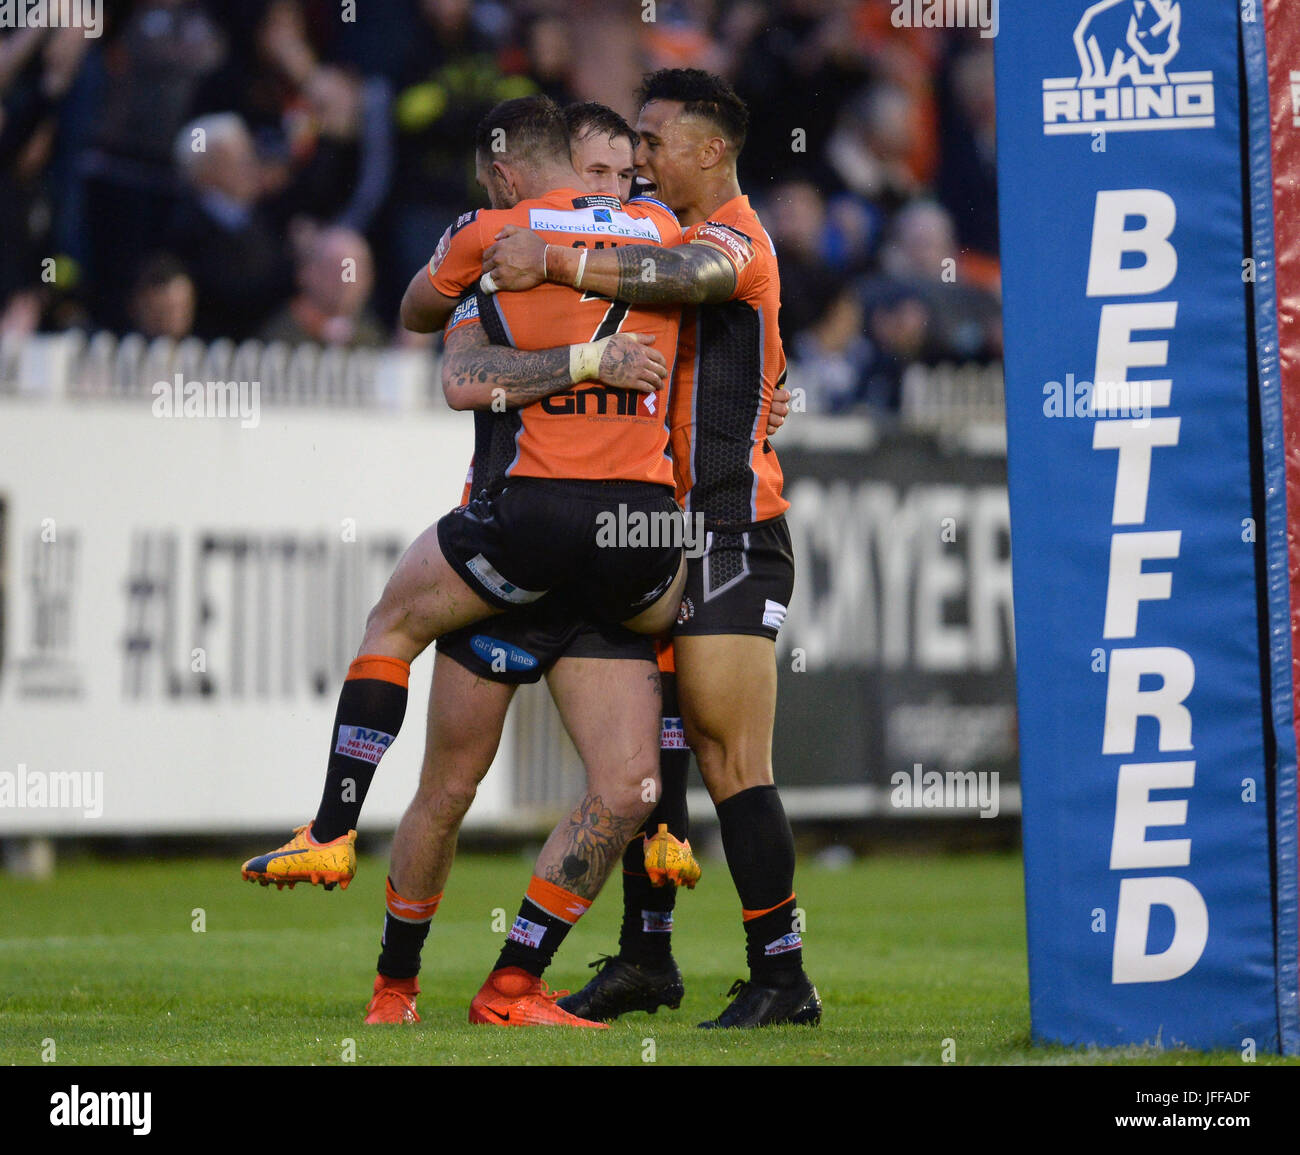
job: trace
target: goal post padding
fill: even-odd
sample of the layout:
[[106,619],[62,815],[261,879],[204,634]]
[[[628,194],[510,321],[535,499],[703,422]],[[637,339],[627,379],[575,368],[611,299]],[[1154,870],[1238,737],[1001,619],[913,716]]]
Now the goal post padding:
[[1295,806],[1268,782],[1274,707],[1265,675],[1277,641],[1265,598],[1256,407],[1244,242],[1248,221],[1237,7],[1223,4],[1003,0],[996,50],[1009,472],[1032,1031],[1036,1041],[1101,1046],[1144,1044],[1273,1051],[1282,1047],[1270,805]]

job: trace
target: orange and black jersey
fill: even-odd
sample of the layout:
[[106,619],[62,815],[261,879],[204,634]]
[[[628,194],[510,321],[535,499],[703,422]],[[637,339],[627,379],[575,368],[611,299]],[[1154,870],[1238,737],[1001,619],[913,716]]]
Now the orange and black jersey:
[[670,402],[671,449],[679,502],[691,513],[703,513],[706,528],[736,532],[780,516],[790,505],[782,496],[783,476],[777,457],[765,435],[773,391],[785,381],[786,363],[778,328],[780,282],[774,246],[745,195],[720,206],[708,219],[685,230],[684,242],[708,245],[722,253],[736,269],[736,287],[730,300],[684,310]]
[[[521,203],[510,210],[482,210],[462,216],[442,237],[427,270],[434,289],[448,297],[464,297],[446,326],[447,333],[468,322],[480,321],[492,343],[533,350],[592,341],[621,331],[655,334],[657,348],[672,366],[681,312],[677,307],[630,305],[562,285],[544,284],[526,292],[486,294],[476,290],[482,271],[483,253],[506,223],[532,229],[552,244],[599,248],[625,244],[675,245],[681,238],[680,226],[671,211],[654,201],[621,203],[617,198],[591,195],[567,188]],[[668,455],[667,392],[647,393],[613,389],[593,381],[579,384],[526,406],[500,413],[477,411],[473,489],[492,488],[506,477],[641,481],[673,486],[673,471]]]

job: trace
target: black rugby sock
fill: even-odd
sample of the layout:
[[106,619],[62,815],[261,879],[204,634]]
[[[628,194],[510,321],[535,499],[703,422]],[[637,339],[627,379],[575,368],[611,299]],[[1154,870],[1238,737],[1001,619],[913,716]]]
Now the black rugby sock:
[[[628,844],[623,857],[623,920],[620,935],[620,957],[639,965],[664,966],[671,958],[671,936],[677,888],[673,886],[654,887],[645,871],[645,839],[665,823],[675,837],[684,842],[688,837],[688,814],[685,795],[690,752],[684,747],[661,749],[660,768],[661,790],[659,802],[641,830]],[[665,710],[670,707],[665,693]]]
[[380,759],[400,730],[406,708],[410,665],[403,660],[377,655],[363,655],[352,662],[338,702],[332,733],[326,780],[321,800],[310,834],[318,842],[329,842],[356,828],[362,807]]
[[746,789],[717,805],[721,836],[729,867],[741,901],[747,947],[747,959],[753,981],[766,986],[794,985],[802,974],[802,949],[801,928],[795,922],[796,903],[793,888],[795,857],[793,836],[775,784]]

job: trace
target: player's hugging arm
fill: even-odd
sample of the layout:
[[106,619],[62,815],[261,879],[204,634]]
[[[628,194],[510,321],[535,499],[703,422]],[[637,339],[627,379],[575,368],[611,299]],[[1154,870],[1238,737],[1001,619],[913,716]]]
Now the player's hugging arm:
[[[590,259],[582,277],[582,288],[628,302],[654,304],[686,303],[697,304],[727,301],[736,288],[736,272],[730,261],[715,250],[696,244],[685,244],[670,248],[651,246],[620,246],[610,252],[616,266],[612,271],[607,269],[608,259],[595,261]],[[606,254],[592,254],[602,258]]]
[[[702,304],[729,300],[737,288],[737,267],[715,244],[692,242],[672,247],[645,245],[622,246],[601,250],[576,249],[560,245],[547,245],[539,235],[515,226],[505,226],[484,253],[484,271],[490,274],[496,290],[523,291],[547,280],[632,303],[655,304]],[[747,247],[725,232],[719,242],[739,250]]]
[[655,337],[623,332],[594,342],[531,351],[491,344],[481,323],[473,321],[457,325],[446,335],[442,363],[442,386],[449,407],[458,410],[514,408],[524,406],[581,381],[594,380],[614,387],[649,392],[662,388],[668,373],[665,357],[652,347]]
[[413,332],[424,333],[433,333],[441,330],[457,306],[458,300],[436,290],[431,283],[425,266],[421,266],[410,282],[400,305],[400,319],[403,327]]

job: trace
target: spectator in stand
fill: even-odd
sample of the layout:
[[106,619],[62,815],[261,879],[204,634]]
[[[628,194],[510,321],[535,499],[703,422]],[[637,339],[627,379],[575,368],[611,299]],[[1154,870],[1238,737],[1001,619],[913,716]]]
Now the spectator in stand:
[[723,3],[705,0],[659,0],[653,21],[642,21],[641,44],[645,71],[653,71],[665,68],[698,68],[733,79],[749,47],[769,20],[765,5],[754,0]]
[[542,93],[549,96],[562,107],[577,100],[572,87],[571,76],[575,44],[570,23],[557,14],[542,14],[530,21],[525,30],[527,72]]
[[367,308],[374,283],[374,268],[370,249],[362,234],[338,226],[321,229],[303,238],[297,272],[298,293],[263,328],[260,335],[264,341],[285,341],[292,345],[308,341],[330,346],[357,347],[384,347],[388,336]]
[[787,342],[823,313],[846,277],[857,275],[866,270],[879,228],[879,214],[869,205],[850,196],[838,196],[828,203],[810,177],[796,175],[775,186],[763,205],[762,216],[780,258],[783,297],[780,318],[782,337]]
[[441,232],[461,213],[486,203],[474,177],[474,135],[479,120],[500,100],[537,93],[538,85],[525,74],[506,75],[498,59],[503,46],[498,30],[479,26],[470,0],[419,0],[418,11],[421,19],[405,49],[405,64],[393,104],[396,128],[396,166],[387,216],[391,231],[385,244],[383,309],[393,314],[413,270],[428,260]]
[[867,284],[868,305],[905,291],[924,301],[930,318],[925,343],[917,355],[928,363],[986,361],[1001,356],[1000,304],[993,293],[964,279],[953,222],[947,211],[934,201],[919,200],[900,210],[890,223],[881,254],[882,276]]
[[872,346],[871,361],[861,386],[859,401],[877,413],[896,413],[900,407],[903,376],[909,366],[920,359],[932,321],[928,306],[920,294],[905,285],[884,286],[875,295],[864,295],[862,301],[867,320],[866,331]]
[[923,349],[929,322],[929,311],[916,293],[900,285],[893,285],[866,298],[850,287],[840,291],[817,321],[794,340],[795,386],[805,388],[808,412],[835,413],[867,409],[878,416],[892,416],[899,408],[903,373]]
[[6,222],[0,255],[0,330],[11,333],[64,328],[86,321],[89,316],[78,294],[85,290],[79,265],[59,249],[52,216],[60,197],[49,171],[59,143],[64,99],[79,75],[90,42],[78,28],[47,30],[30,28],[13,31],[0,39],[0,218]]
[[842,186],[855,195],[891,213],[926,190],[914,166],[915,155],[913,139],[923,126],[923,110],[915,94],[907,89],[891,83],[879,83],[862,92],[845,107],[827,144],[826,158],[830,169]]
[[841,284],[825,257],[827,222],[826,204],[816,186],[808,179],[792,179],[777,185],[765,204],[763,219],[779,256],[782,294],[779,322],[782,339],[787,343],[824,313]]
[[133,10],[124,27],[103,49],[107,76],[92,144],[84,159],[89,268],[97,316],[112,328],[125,324],[123,281],[131,283],[141,254],[158,246],[158,224],[167,220],[175,205],[176,189],[171,150],[178,131],[190,116],[193,98],[205,76],[218,67],[226,52],[225,40],[202,6],[194,0],[142,0]]
[[378,77],[365,82],[348,70],[328,65],[315,66],[302,86],[308,120],[295,168],[286,187],[268,206],[281,221],[299,214],[365,232],[388,192],[392,166],[391,102],[386,83]]
[[203,117],[185,126],[175,141],[175,161],[187,191],[171,229],[171,248],[185,261],[193,276],[198,294],[196,332],[206,338],[227,337],[238,340],[254,335],[272,313],[292,292],[293,280],[282,234],[260,204],[262,176],[252,139],[240,116],[229,113]]
[[941,119],[941,160],[936,189],[938,198],[953,216],[965,259],[967,277],[988,288],[998,291],[998,231],[996,186],[995,89],[992,45],[988,40],[977,40],[955,55],[945,73],[944,115]]
[[140,267],[129,301],[129,313],[132,330],[151,340],[161,337],[179,341],[191,335],[195,319],[196,291],[194,283],[184,265],[171,253],[159,252],[147,258]]
[[382,75],[363,76],[354,66],[322,62],[319,46],[324,39],[320,20],[310,22],[301,0],[271,0],[250,30],[232,27],[230,33],[244,50],[205,86],[199,100],[201,112],[236,111],[246,120],[263,164],[267,209],[283,228],[293,217],[303,215],[367,231],[386,197],[392,173],[393,149],[391,86]]
[[[749,104],[752,132],[741,161],[743,185],[756,191],[824,157],[828,136],[844,99],[871,78],[865,60],[856,49],[852,9],[841,0],[780,0],[772,16],[760,21],[750,5],[723,25],[730,28],[730,51],[739,58],[734,74],[737,93]],[[745,49],[737,47],[749,37]]]
[[927,187],[932,183],[937,166],[939,113],[935,79],[952,32],[929,28],[898,28],[892,22],[898,7],[875,0],[855,0],[853,22],[856,49],[861,55],[873,80],[893,84],[906,90],[916,101],[914,113],[919,127],[912,139],[908,167],[918,183]]
[[862,401],[866,372],[872,360],[873,350],[863,331],[864,323],[862,304],[852,291],[841,288],[840,292],[789,344],[796,368],[792,386],[803,389],[806,411],[813,414],[840,413]]

